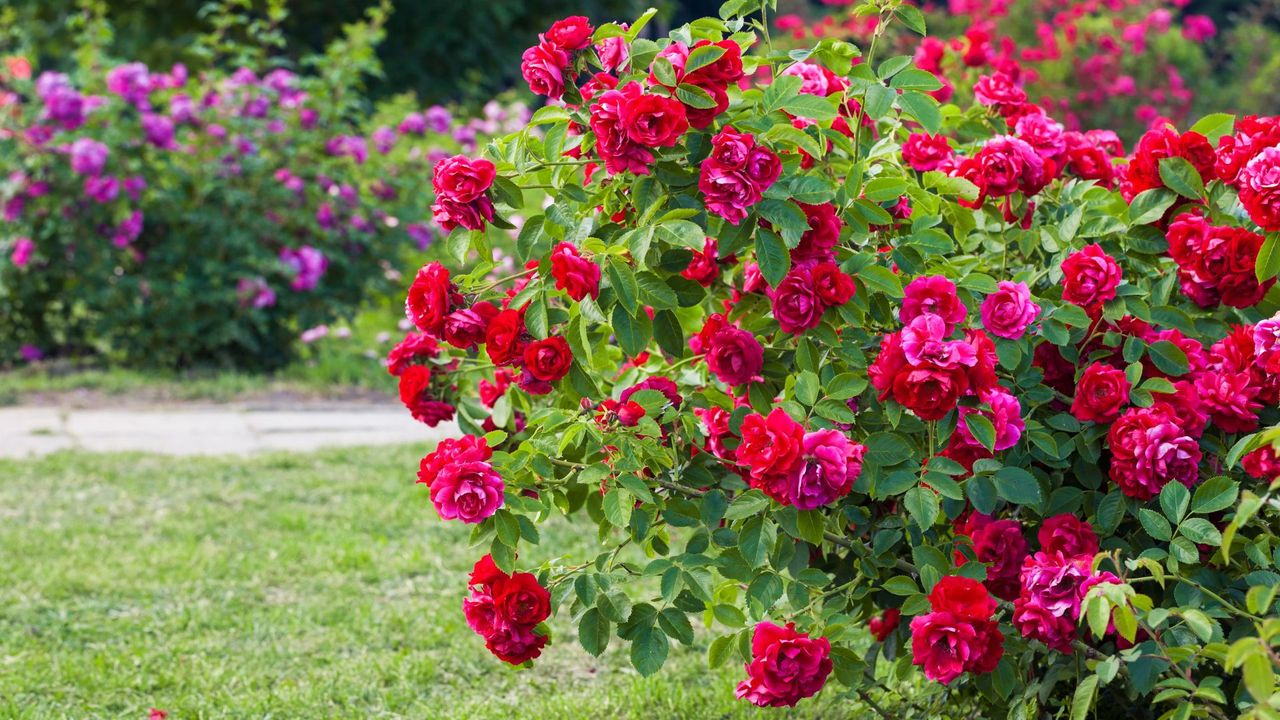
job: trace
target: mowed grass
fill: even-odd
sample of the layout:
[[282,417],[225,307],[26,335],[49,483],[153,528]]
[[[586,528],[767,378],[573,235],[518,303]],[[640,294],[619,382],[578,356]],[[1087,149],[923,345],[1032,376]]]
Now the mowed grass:
[[[864,717],[864,709],[837,696],[834,688],[796,710],[759,711],[732,697],[742,666],[706,669],[704,635],[696,648],[674,647],[663,671],[645,680],[632,671],[617,637],[601,660],[583,652],[565,616],[552,621],[557,638],[530,671],[517,671],[491,658],[460,614],[467,573],[481,550],[467,546],[468,527],[440,522],[413,476],[423,448],[406,447],[220,460],[62,454],[35,461],[0,461],[0,718],[145,718],[150,707],[165,709],[171,718],[637,718]],[[580,558],[593,551],[595,531],[563,522],[544,528],[542,548],[524,550],[526,561],[558,553]]]

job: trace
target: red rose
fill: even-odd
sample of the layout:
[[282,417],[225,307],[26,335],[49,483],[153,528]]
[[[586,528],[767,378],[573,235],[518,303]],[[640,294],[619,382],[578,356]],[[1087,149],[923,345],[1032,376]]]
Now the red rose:
[[733,326],[728,326],[719,330],[711,337],[706,358],[709,370],[722,382],[731,386],[737,386],[760,380],[763,366],[763,348],[752,333]]
[[1029,547],[1022,533],[1020,523],[1014,520],[997,520],[982,527],[973,536],[974,549],[978,560],[988,564],[986,586],[996,597],[1011,601],[1018,597],[1020,589],[1020,574],[1023,561],[1029,553]]
[[926,421],[939,420],[956,407],[960,397],[968,388],[968,381],[963,367],[950,370],[945,370],[930,366],[918,366],[899,373],[894,377],[893,398],[902,405],[913,412],[921,419]]
[[710,287],[719,276],[720,268],[718,261],[717,244],[716,239],[707,237],[702,251],[695,251],[686,269],[680,273],[682,277],[696,282],[705,287]]
[[935,611],[912,619],[910,626],[912,641],[912,663],[922,667],[927,678],[947,685],[964,672],[984,673],[993,671],[1003,654],[1003,637],[996,623],[990,620],[970,620],[945,611]]
[[584,49],[590,45],[594,30],[587,17],[579,16],[571,16],[555,22],[546,33],[546,39],[566,51],[575,51]]
[[881,337],[880,351],[876,359],[868,369],[868,376],[871,384],[879,393],[879,399],[883,401],[892,394],[894,382],[897,376],[907,368],[907,360],[901,346],[901,333],[889,333]]
[[853,278],[839,269],[835,263],[820,263],[812,268],[812,283],[821,302],[830,307],[844,305],[854,296],[856,289]]
[[1130,385],[1124,372],[1107,364],[1096,362],[1087,367],[1076,385],[1075,394],[1071,408],[1072,416],[1083,422],[1109,423],[1117,419],[1128,401]]
[[699,84],[694,86],[701,89],[711,96],[714,106],[706,108],[701,108],[689,106],[685,106],[686,116],[691,127],[701,130],[710,127],[718,116],[729,108],[729,97],[723,86],[713,85],[703,85]]
[[751,151],[755,146],[755,140],[753,135],[749,133],[739,133],[731,127],[726,127],[713,138],[713,146],[709,160],[714,162],[728,170],[740,170],[744,168]]
[[834,261],[834,248],[838,243],[844,223],[833,204],[810,205],[801,203],[800,207],[805,213],[809,228],[802,236],[799,245],[791,251],[793,263],[820,262]]
[[871,618],[868,622],[868,628],[874,638],[879,642],[884,642],[898,626],[900,622],[901,612],[899,608],[890,608],[883,611],[881,615]]
[[499,312],[489,324],[485,339],[487,352],[492,362],[499,366],[509,364],[521,356],[524,342],[524,318],[522,312],[510,308]]
[[825,307],[817,292],[811,272],[801,269],[790,272],[770,294],[775,318],[784,332],[799,334],[820,324]]
[[535,378],[548,382],[556,382],[565,376],[572,365],[573,358],[571,349],[563,337],[556,336],[531,343],[524,348],[523,357],[526,368]]
[[978,581],[962,576],[945,576],[935,584],[929,595],[930,606],[936,611],[944,611],[969,620],[982,620],[989,619],[998,607],[996,601],[990,597],[988,590]]
[[1123,275],[1118,263],[1097,244],[1090,244],[1069,256],[1062,264],[1063,280],[1063,299],[1067,301],[1087,309],[1095,308],[1117,296],[1116,291],[1123,279]]
[[454,306],[461,303],[462,299],[452,283],[449,271],[440,262],[432,262],[420,268],[407,294],[406,301],[406,315],[420,330],[438,337],[443,332],[445,321]]
[[1046,519],[1036,535],[1044,553],[1060,553],[1067,557],[1079,555],[1095,555],[1099,549],[1099,542],[1096,534],[1089,523],[1067,512]]
[[433,186],[437,195],[460,203],[470,203],[480,198],[488,191],[496,177],[496,169],[492,162],[484,159],[472,159],[459,155],[442,160],[433,167]]
[[830,658],[830,642],[824,638],[811,639],[806,633],[797,632],[793,623],[780,627],[766,621],[757,624],[752,637],[752,661],[746,665],[748,678],[740,683],[736,690],[736,696],[761,707],[794,707],[799,700],[815,695],[822,689],[834,666]]
[[529,48],[522,54],[521,73],[533,94],[559,99],[564,95],[565,75],[572,61],[568,53],[553,41],[540,36],[540,43]]
[[949,139],[943,135],[932,135],[925,133],[911,133],[907,140],[902,147],[903,160],[916,171],[925,172],[939,169],[954,156]]
[[515,573],[514,575],[494,586],[494,601],[499,615],[505,622],[521,625],[533,626],[546,620],[550,614],[550,596],[547,590],[539,585],[535,576],[529,573]]
[[484,341],[489,321],[498,313],[497,308],[489,302],[483,301],[477,303],[471,308],[454,311],[446,318],[444,326],[444,336],[446,341],[452,345],[461,349],[468,349]]
[[411,365],[399,376],[399,395],[402,402],[415,419],[432,427],[453,418],[454,406],[434,398],[431,393],[431,369],[422,365]]
[[410,365],[429,360],[439,355],[439,346],[435,338],[428,335],[412,332],[406,334],[405,338],[388,352],[386,363],[389,374],[396,376],[401,375]]
[[804,428],[781,408],[774,408],[767,417],[756,414],[747,415],[742,422],[740,430],[742,441],[736,452],[738,462],[748,467],[753,482],[771,476],[786,476],[800,460],[803,450]]
[[570,243],[562,242],[555,247],[551,254],[551,269],[556,288],[565,291],[574,301],[581,301],[588,295],[598,300],[601,274],[600,268],[593,262],[582,257],[576,247]]
[[650,173],[649,165],[653,160],[653,154],[643,145],[633,140],[622,118],[625,108],[645,91],[639,83],[630,82],[620,88],[602,93],[591,107],[590,129],[596,138],[596,151],[604,162],[606,169],[611,175],[629,171],[638,174]]
[[632,142],[645,147],[673,147],[689,127],[684,105],[673,98],[645,93],[632,98],[621,106],[620,120]]
[[685,76],[685,80],[702,86],[706,84],[718,85],[722,87],[737,82],[744,77],[741,46],[735,41],[731,39],[725,39],[714,43],[709,40],[699,40],[692,47],[691,51],[706,46],[716,46],[721,48],[725,51],[716,61]]

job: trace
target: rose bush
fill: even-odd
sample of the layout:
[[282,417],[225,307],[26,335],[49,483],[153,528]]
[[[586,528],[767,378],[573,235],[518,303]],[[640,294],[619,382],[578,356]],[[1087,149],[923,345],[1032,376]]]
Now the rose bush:
[[32,353],[47,357],[91,355],[130,365],[183,367],[208,364],[271,369],[290,361],[302,332],[354,314],[361,304],[392,291],[400,266],[418,256],[439,230],[416,194],[422,178],[443,156],[474,149],[479,138],[522,125],[521,109],[492,105],[481,120],[457,122],[443,106],[420,111],[408,98],[394,100],[370,116],[360,95],[361,78],[378,69],[369,49],[380,40],[386,15],[376,10],[328,49],[324,73],[300,74],[270,66],[262,48],[211,48],[250,53],[235,71],[192,74],[180,65],[161,73],[137,63],[109,63],[87,38],[82,68],[70,76],[13,64],[1,73],[0,154],[7,168],[0,189],[4,215],[0,237],[7,261],[0,264],[0,365]]
[[[575,625],[578,643],[594,655],[621,640],[640,674],[656,673],[675,643],[708,646],[709,663],[744,666],[738,697],[761,706],[790,706],[821,691],[846,693],[887,716],[1026,717],[1109,715],[1270,718],[1276,715],[1279,478],[1276,457],[1280,354],[1280,248],[1267,226],[1277,208],[1270,184],[1280,119],[1210,116],[1186,132],[1158,126],[1126,157],[1110,132],[1070,132],[993,75],[973,106],[940,105],[931,95],[942,82],[904,56],[884,57],[839,41],[784,55],[770,45],[755,3],[739,1],[656,42],[638,37],[647,20],[596,27],[585,45],[581,18],[548,33],[525,59],[531,87],[553,99],[531,121],[545,132],[498,138],[481,157],[451,158],[436,169],[437,220],[457,225],[447,243],[457,263],[481,261],[462,273],[436,261],[418,270],[405,305],[416,328],[389,364],[419,399],[448,404],[468,436],[444,443],[424,459],[418,477],[440,517],[472,523],[478,563],[465,616],[499,658],[515,664],[554,650],[548,612]],[[583,514],[599,528],[600,554],[577,559],[537,550],[540,521]],[[546,191],[549,204],[523,222],[515,245],[523,270],[495,273],[487,251],[529,193]],[[924,30],[919,10],[893,0],[862,6],[880,25]],[[494,599],[517,577],[523,594],[513,610]]]

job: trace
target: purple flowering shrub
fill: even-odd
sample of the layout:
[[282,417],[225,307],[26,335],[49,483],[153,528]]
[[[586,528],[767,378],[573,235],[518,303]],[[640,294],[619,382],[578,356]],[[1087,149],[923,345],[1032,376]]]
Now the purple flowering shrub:
[[362,303],[400,285],[395,269],[429,246],[437,230],[430,219],[430,186],[420,182],[439,158],[475,148],[488,132],[509,131],[528,116],[520,109],[492,108],[485,119],[459,123],[445,108],[420,109],[410,98],[399,98],[369,114],[359,92],[360,77],[377,70],[373,54],[353,51],[352,44],[378,42],[384,18],[374,14],[336,43],[340,55],[354,59],[340,70],[301,74],[269,64],[192,72],[180,65],[163,72],[138,63],[98,63],[70,73],[1,70],[0,156],[6,170],[0,181],[0,365],[31,357],[33,347],[43,356],[96,356],[111,362],[149,366],[229,365],[266,370],[290,361],[303,331],[353,315]]

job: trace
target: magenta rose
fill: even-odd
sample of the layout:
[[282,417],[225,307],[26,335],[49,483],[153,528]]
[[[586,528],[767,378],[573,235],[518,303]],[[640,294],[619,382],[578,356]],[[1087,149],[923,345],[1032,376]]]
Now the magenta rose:
[[935,611],[915,618],[910,623],[912,658],[913,665],[922,666],[925,677],[947,685],[965,672],[992,672],[1003,654],[1003,637],[995,623],[989,620],[973,620],[945,611]]
[[560,98],[564,95],[565,75],[571,64],[571,59],[568,53],[555,43],[540,36],[540,43],[529,48],[522,55],[521,72],[530,89],[534,94],[556,99]]
[[706,355],[709,370],[722,382],[731,386],[738,386],[761,380],[760,374],[763,367],[763,348],[753,334],[734,326],[725,326],[712,335]]
[[790,504],[802,510],[815,509],[847,495],[861,472],[862,462],[866,449],[837,430],[826,429],[806,433],[803,440],[803,450],[800,463],[795,466],[790,484],[793,493]]
[[986,298],[981,307],[981,315],[984,328],[994,336],[1015,340],[1022,338],[1030,324],[1036,319],[1040,312],[1040,307],[1033,302],[1028,286],[1021,282],[1000,281],[996,292]]
[[809,272],[792,270],[770,294],[774,316],[783,332],[799,334],[820,324],[825,307],[817,292]]
[[1115,259],[1106,254],[1098,244],[1091,244],[1072,254],[1062,264],[1063,282],[1063,299],[1067,301],[1087,309],[1095,308],[1117,296],[1116,291],[1123,278],[1122,271]]
[[937,315],[945,322],[947,335],[953,332],[956,327],[963,322],[967,314],[967,309],[958,297],[955,284],[943,276],[923,276],[913,279],[904,289],[904,299],[899,314],[899,320],[905,325],[920,315]]

